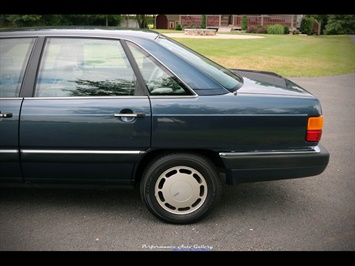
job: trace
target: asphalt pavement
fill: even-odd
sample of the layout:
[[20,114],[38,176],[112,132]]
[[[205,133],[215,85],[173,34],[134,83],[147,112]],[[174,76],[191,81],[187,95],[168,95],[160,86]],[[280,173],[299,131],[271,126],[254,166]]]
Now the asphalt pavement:
[[211,215],[199,223],[188,225],[176,225],[166,224],[158,220],[147,211],[140,199],[138,191],[111,191],[36,189],[18,189],[0,188],[0,251],[186,251],[355,251],[355,174],[354,165],[355,159],[354,140],[355,72],[344,75],[312,78],[289,78],[308,90],[319,98],[322,104],[325,124],[321,143],[329,150],[331,156],[328,168],[321,175],[299,179],[243,184],[233,187],[225,185],[220,205]]
[[[112,191],[37,189],[0,188],[0,251],[355,251],[355,139],[355,72],[343,75],[311,78],[298,77],[289,79],[305,88],[320,99],[325,122],[322,139],[322,144],[330,151],[330,162],[325,172],[317,176],[298,179],[244,184],[234,187],[223,185],[224,192],[219,207],[208,217],[199,223],[188,225],[176,225],[166,224],[158,220],[151,215],[140,200],[139,191]],[[355,43],[355,34],[350,36]]]

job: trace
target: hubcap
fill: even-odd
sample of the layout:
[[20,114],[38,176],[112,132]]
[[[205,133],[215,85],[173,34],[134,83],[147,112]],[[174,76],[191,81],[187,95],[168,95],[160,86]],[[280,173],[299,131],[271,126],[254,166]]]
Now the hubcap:
[[157,201],[160,205],[163,208],[167,211],[174,214],[187,214],[195,211],[200,208],[205,201],[207,196],[207,184],[202,174],[190,167],[184,166],[176,166],[167,170],[160,175],[155,186],[155,194]]

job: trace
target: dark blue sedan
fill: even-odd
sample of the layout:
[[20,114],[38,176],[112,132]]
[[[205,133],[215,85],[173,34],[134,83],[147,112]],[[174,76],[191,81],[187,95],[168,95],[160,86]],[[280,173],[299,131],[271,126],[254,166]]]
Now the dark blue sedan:
[[266,181],[314,176],[322,173],[328,165],[329,152],[319,143],[322,135],[323,119],[321,105],[317,98],[301,87],[275,73],[234,69],[227,69],[171,39],[154,31],[80,28],[72,29],[43,29],[0,30],[0,183],[8,185],[67,185],[119,187],[140,187],[141,197],[150,212],[162,221],[179,224],[195,223],[208,215],[218,203],[222,192],[222,182],[232,185],[244,182]]

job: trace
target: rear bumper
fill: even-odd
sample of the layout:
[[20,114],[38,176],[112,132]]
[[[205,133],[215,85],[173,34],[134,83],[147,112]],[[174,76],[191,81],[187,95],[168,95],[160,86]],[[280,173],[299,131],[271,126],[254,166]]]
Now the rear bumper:
[[330,155],[326,148],[319,144],[318,146],[308,148],[300,150],[282,150],[262,151],[240,152],[220,152],[219,155],[223,162],[227,171],[226,174],[226,180],[227,184],[233,184],[251,182],[298,178],[319,175],[325,170],[329,162]]

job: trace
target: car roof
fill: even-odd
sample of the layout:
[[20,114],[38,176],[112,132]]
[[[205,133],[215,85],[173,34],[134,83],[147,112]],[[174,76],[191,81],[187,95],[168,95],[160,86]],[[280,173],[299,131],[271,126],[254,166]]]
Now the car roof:
[[157,38],[160,34],[157,32],[147,29],[133,29],[113,27],[103,27],[81,26],[70,26],[66,27],[37,27],[19,28],[15,28],[0,30],[0,37],[20,37],[18,36],[26,37],[53,36],[57,36],[96,37],[120,38],[129,37],[137,37],[149,39],[153,40]]

